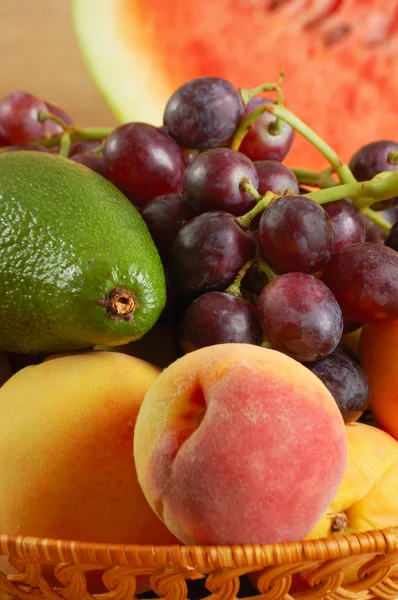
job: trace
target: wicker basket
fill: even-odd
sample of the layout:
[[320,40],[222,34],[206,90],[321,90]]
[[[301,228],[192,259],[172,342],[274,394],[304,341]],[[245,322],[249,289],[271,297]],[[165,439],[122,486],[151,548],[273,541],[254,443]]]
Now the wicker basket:
[[[255,595],[257,590],[248,591],[242,583],[250,573],[258,573],[259,598],[270,600],[298,598],[313,599],[355,599],[368,600],[375,598],[398,599],[398,527],[318,540],[269,545],[203,546],[148,546],[95,544],[4,535],[0,535],[0,555],[9,557],[10,564],[17,570],[14,574],[0,572],[0,598],[71,600],[133,600],[136,593],[136,575],[150,576],[151,591],[144,596],[178,600],[192,597],[220,600],[230,600]],[[88,591],[86,575],[99,569],[104,570],[102,574],[103,592],[93,594]],[[291,589],[292,576],[304,570],[310,572],[308,579],[310,590],[298,592]],[[356,573],[355,581],[345,584],[344,579],[348,571]],[[192,580],[199,580],[200,586],[191,594]]]

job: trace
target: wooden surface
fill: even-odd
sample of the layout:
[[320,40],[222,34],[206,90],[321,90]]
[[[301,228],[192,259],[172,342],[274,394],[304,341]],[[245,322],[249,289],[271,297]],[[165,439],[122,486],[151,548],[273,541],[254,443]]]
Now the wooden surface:
[[84,126],[112,125],[117,122],[94,85],[80,55],[78,45],[74,35],[70,15],[69,0],[0,0],[0,52],[1,60],[0,97],[17,90],[27,91],[60,105],[69,111],[77,124]]

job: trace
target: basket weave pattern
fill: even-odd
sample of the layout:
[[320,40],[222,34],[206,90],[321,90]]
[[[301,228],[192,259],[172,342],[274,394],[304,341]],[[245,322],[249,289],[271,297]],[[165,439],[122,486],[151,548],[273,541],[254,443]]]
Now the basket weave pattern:
[[[6,556],[19,573],[6,575],[0,571],[0,598],[12,597],[21,600],[60,600],[133,600],[136,592],[136,576],[149,575],[151,588],[156,595],[167,600],[184,600],[188,597],[187,580],[204,579],[206,588],[209,592],[205,597],[212,600],[232,600],[239,596],[240,576],[259,571],[258,587],[260,592],[259,599],[270,600],[288,599],[369,600],[373,598],[398,599],[398,527],[318,540],[269,545],[217,546],[148,546],[95,544],[4,535],[0,535],[0,555]],[[106,590],[102,593],[93,595],[87,591],[86,573],[104,568],[103,580]],[[312,571],[309,579],[310,589],[304,592],[289,593],[293,574],[308,569]],[[358,571],[356,581],[343,584],[344,572],[355,567]],[[53,565],[57,583],[49,581],[43,571],[46,565]]]

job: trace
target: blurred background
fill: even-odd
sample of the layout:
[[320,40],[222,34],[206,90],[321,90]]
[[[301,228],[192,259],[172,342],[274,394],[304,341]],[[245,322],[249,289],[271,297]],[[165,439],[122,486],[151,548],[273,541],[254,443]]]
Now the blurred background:
[[100,95],[83,63],[72,27],[69,4],[69,0],[0,0],[0,53],[2,60],[0,83],[0,97],[17,90],[27,91],[63,107],[73,116],[76,123],[87,126],[103,126],[116,124],[116,120]]

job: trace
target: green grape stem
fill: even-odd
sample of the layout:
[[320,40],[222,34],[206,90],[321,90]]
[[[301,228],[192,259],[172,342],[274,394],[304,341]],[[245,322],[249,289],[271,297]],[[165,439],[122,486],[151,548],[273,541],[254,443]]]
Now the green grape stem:
[[[114,127],[108,127],[78,128],[80,129],[68,127],[67,131],[69,133],[71,142],[94,140],[104,140],[114,129]],[[48,137],[33,141],[28,143],[37,144],[47,148],[51,148],[60,145],[62,136],[63,134]]]
[[247,192],[253,197],[256,202],[261,201],[262,197],[253,185],[251,181],[247,178],[243,178],[240,182],[239,186],[241,191],[243,191]]
[[317,187],[321,189],[332,187],[338,185],[338,182],[332,177],[333,171],[332,167],[327,168],[320,172],[315,172],[299,168],[290,167],[290,169],[296,176],[299,184],[307,185],[313,187]]
[[253,219],[267,207],[272,200],[278,198],[279,196],[268,190],[266,193],[257,203],[250,211],[239,217],[236,217],[235,222],[243,229],[249,229],[251,223]]
[[71,144],[71,139],[70,135],[68,131],[66,131],[61,135],[60,148],[59,155],[67,157],[69,156],[69,152]]
[[242,297],[241,286],[242,281],[247,272],[256,261],[256,259],[251,259],[244,264],[239,271],[236,276],[234,280],[223,292],[231,295]]

